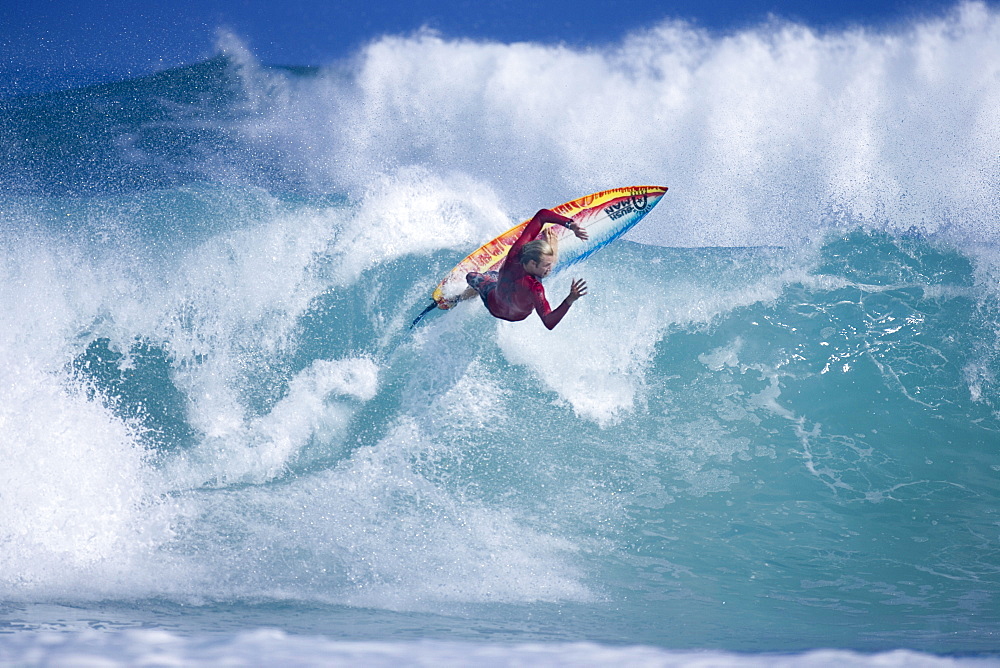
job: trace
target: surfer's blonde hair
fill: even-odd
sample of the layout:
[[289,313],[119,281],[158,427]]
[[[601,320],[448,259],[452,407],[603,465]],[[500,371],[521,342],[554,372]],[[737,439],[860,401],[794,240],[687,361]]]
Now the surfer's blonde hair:
[[532,261],[536,262],[540,262],[542,257],[554,255],[554,250],[548,242],[542,239],[538,239],[525,244],[522,248],[520,259],[522,266]]

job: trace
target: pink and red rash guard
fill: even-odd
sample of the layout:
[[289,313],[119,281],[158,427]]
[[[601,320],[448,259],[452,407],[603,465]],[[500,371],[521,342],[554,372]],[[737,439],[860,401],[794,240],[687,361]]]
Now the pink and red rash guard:
[[544,325],[550,330],[558,324],[569,309],[570,304],[565,301],[553,311],[546,299],[544,288],[539,280],[526,272],[520,261],[520,256],[523,246],[534,239],[541,231],[545,223],[565,224],[573,220],[543,208],[528,223],[517,240],[511,247],[499,273],[497,287],[488,294],[487,303],[490,313],[495,317],[510,321],[519,321],[525,319],[533,310],[537,311]]

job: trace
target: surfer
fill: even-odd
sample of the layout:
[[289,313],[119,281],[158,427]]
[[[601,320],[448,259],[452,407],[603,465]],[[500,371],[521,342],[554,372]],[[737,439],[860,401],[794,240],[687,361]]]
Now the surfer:
[[535,309],[546,327],[551,330],[559,323],[574,302],[587,293],[586,283],[581,279],[573,279],[569,294],[555,310],[551,309],[540,280],[548,275],[556,263],[558,255],[558,238],[553,229],[546,230],[545,239],[536,239],[546,223],[564,225],[583,241],[589,237],[587,231],[568,218],[543,208],[530,220],[511,248],[499,271],[471,272],[465,277],[470,287],[469,295],[478,293],[489,311],[494,317],[510,321],[522,321]]

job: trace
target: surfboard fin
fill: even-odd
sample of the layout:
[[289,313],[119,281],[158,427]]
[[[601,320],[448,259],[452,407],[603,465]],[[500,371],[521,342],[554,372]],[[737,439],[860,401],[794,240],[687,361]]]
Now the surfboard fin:
[[437,302],[432,300],[431,304],[427,307],[415,318],[411,324],[410,329],[412,330],[425,315],[437,307]]

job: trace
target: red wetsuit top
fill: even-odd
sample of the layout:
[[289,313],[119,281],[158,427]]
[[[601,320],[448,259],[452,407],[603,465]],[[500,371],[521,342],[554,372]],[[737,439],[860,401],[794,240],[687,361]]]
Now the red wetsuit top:
[[527,273],[519,260],[524,245],[533,240],[541,231],[545,223],[567,224],[573,220],[543,208],[528,223],[517,240],[511,247],[499,273],[497,285],[487,296],[488,309],[493,316],[510,321],[519,321],[525,319],[533,310],[537,311],[544,325],[550,330],[554,328],[568,311],[570,304],[565,301],[553,311],[546,299],[544,288],[538,278]]

